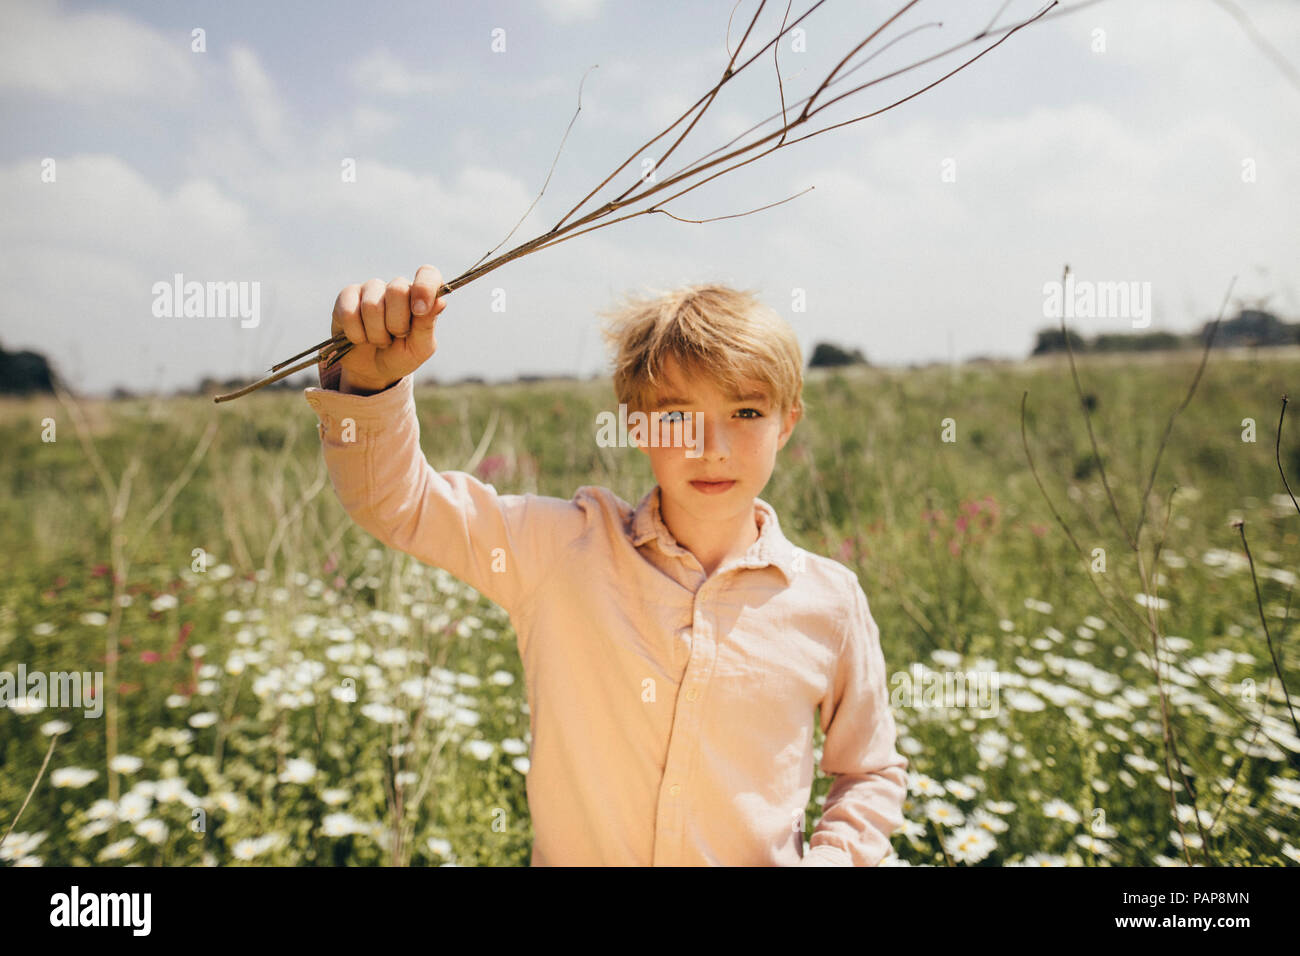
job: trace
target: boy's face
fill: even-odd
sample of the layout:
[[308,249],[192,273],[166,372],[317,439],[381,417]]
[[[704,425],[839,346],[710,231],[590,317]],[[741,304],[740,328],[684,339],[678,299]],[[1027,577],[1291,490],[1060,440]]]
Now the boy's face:
[[[707,376],[684,374],[680,365],[671,355],[666,361],[654,404],[647,411],[650,427],[666,430],[676,421],[688,418],[701,426],[689,437],[690,447],[671,447],[663,437],[660,446],[637,444],[648,455],[662,492],[679,508],[700,521],[717,521],[738,511],[752,509],[752,503],[766,485],[774,467],[776,452],[785,445],[800,415],[792,409],[782,417],[762,382],[746,382],[738,397],[724,395]],[[702,481],[720,479],[732,483],[709,486]]]

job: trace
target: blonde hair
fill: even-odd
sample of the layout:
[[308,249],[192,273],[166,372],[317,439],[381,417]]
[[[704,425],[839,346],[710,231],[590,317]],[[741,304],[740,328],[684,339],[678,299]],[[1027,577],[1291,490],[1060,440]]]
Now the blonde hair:
[[793,329],[773,310],[746,291],[713,284],[680,287],[655,298],[626,297],[620,306],[600,313],[609,319],[602,333],[613,354],[613,384],[618,401],[632,411],[649,410],[664,367],[664,360],[670,355],[676,359],[684,376],[705,376],[727,394],[738,395],[746,378],[763,383],[783,416],[793,408],[802,416],[806,408],[803,398],[802,353]]

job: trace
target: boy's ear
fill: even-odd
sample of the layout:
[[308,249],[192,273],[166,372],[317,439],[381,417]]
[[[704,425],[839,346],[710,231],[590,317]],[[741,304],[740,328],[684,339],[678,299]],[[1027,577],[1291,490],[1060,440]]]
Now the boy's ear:
[[782,449],[791,436],[795,426],[802,417],[802,407],[792,408],[784,417],[782,429],[778,442],[778,450]]

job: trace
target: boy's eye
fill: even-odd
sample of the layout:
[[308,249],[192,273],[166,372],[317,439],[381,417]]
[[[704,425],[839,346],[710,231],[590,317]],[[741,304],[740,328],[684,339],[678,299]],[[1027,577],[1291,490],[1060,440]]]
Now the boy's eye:
[[752,412],[754,418],[758,418],[762,417],[762,413],[759,410],[751,408],[740,409],[740,412]]
[[681,417],[674,419],[670,416],[682,416],[683,413],[679,411],[670,411],[661,415],[661,422],[670,423],[683,420]]

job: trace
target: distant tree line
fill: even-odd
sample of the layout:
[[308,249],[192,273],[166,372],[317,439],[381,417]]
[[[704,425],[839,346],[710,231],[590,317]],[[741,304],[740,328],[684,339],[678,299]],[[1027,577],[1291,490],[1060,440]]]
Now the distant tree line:
[[856,364],[869,364],[866,358],[858,348],[848,351],[831,343],[821,342],[816,344],[812,355],[809,361],[809,368],[842,366]]
[[30,351],[8,352],[0,345],[0,394],[28,394],[34,392],[53,393],[56,376],[46,358],[38,353]]
[[[1067,334],[1071,351],[1091,353],[1149,351],[1190,348],[1203,348],[1214,323],[1206,322],[1199,331],[1183,335],[1163,331],[1131,333],[1101,333],[1087,341],[1070,328],[1064,334],[1060,328],[1043,329],[1038,332],[1032,355],[1065,351]],[[1244,309],[1234,318],[1221,323],[1211,347],[1269,347],[1300,344],[1300,323],[1286,323],[1270,312],[1254,309]]]

